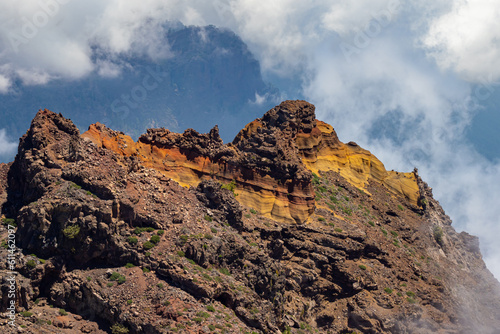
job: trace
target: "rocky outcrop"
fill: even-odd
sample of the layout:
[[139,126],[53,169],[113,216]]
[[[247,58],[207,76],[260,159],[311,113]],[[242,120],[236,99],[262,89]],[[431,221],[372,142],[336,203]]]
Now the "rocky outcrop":
[[407,198],[416,205],[419,194],[414,175],[410,173],[387,172],[380,161],[369,152],[352,143],[344,144],[339,141],[332,127],[315,119],[315,106],[304,101],[286,101],[269,111],[261,118],[250,123],[239,133],[231,144],[224,145],[219,136],[217,126],[207,134],[200,134],[193,130],[188,130],[181,134],[173,133],[165,129],[150,129],[135,144],[129,136],[111,130],[100,124],[93,125],[82,136],[91,140],[97,145],[138,161],[143,165],[155,169],[185,186],[197,186],[200,180],[214,178],[227,183],[235,180],[239,203],[253,208],[263,215],[279,221],[295,223],[303,223],[311,216],[315,207],[311,172],[328,171],[340,171],[341,175],[358,188],[365,189],[369,181],[383,183],[392,194]]
[[[71,121],[48,111],[40,111],[20,143],[19,155],[11,165],[0,165],[0,193],[3,197],[0,256],[7,258],[8,232],[15,230],[17,250],[14,269],[1,262],[1,312],[9,305],[7,273],[17,271],[16,303],[18,328],[9,326],[7,317],[0,320],[0,331],[7,333],[27,332],[146,333],[196,333],[213,331],[271,333],[495,333],[500,326],[500,286],[483,264],[476,237],[454,231],[450,221],[416,170],[399,182],[417,186],[417,199],[387,181],[392,177],[372,155],[353,144],[340,144],[332,128],[314,119],[314,106],[302,101],[286,101],[250,124],[229,144],[223,145],[216,128],[206,135],[189,130],[180,135],[161,128],[150,130],[137,141],[96,123],[81,137]],[[337,169],[328,167],[328,158]]]

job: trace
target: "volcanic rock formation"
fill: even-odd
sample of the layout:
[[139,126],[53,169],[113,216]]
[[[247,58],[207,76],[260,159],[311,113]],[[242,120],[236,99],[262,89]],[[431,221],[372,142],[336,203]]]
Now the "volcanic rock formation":
[[316,120],[314,106],[304,101],[286,101],[268,112],[261,118],[250,123],[239,133],[231,144],[224,145],[219,136],[217,127],[213,128],[209,134],[200,134],[193,130],[187,130],[182,134],[173,133],[165,129],[151,129],[134,143],[130,137],[113,131],[100,124],[93,125],[82,137],[90,139],[99,146],[113,151],[127,157],[132,157],[148,167],[153,168],[182,185],[197,186],[202,180],[215,178],[223,182],[235,181],[239,202],[258,211],[263,215],[278,221],[304,223],[314,211],[315,206],[311,172],[330,171],[340,172],[343,177],[356,187],[364,190],[369,180],[384,184],[391,193],[404,196],[416,205],[418,198],[418,188],[415,177],[412,173],[387,172],[381,162],[369,152],[352,143],[346,145],[340,142],[333,128],[325,123]]
[[[12,164],[0,164],[0,203],[2,216],[0,256],[15,258],[14,263],[0,262],[2,280],[0,309],[5,313],[12,300],[16,306],[15,320],[0,318],[0,331],[7,333],[175,333],[227,332],[232,333],[499,333],[500,286],[483,264],[476,237],[454,231],[450,221],[416,170],[411,173],[388,172],[377,158],[354,143],[342,144],[331,126],[315,119],[314,106],[304,101],[286,101],[247,125],[229,145],[222,142],[216,126],[206,135],[189,129],[180,135],[164,129],[150,129],[135,142],[130,137],[95,123],[83,134],[65,117],[43,109],[35,117],[28,132],[21,138],[17,157]],[[11,272],[16,272],[16,298],[9,297]],[[9,232],[15,231],[16,250],[10,245]]]

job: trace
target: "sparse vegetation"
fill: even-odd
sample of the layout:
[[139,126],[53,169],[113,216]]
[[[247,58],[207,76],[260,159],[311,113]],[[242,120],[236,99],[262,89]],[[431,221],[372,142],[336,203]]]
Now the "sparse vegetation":
[[132,245],[134,245],[138,243],[138,239],[135,237],[130,236],[127,238],[127,242]]
[[117,272],[113,272],[109,278],[112,281],[117,281],[119,285],[125,283],[126,279],[126,277]]
[[155,247],[155,244],[150,241],[147,241],[143,243],[143,248],[146,250],[153,249],[151,248]]
[[76,225],[68,225],[67,227],[62,230],[64,236],[69,239],[74,239],[80,232],[80,226]]
[[209,215],[207,213],[204,217],[205,220],[209,222],[212,222],[213,220],[213,218]]
[[160,237],[159,235],[153,235],[152,237],[151,235],[150,242],[154,244],[155,244],[155,245],[159,243],[161,238]]
[[32,259],[31,259],[27,261],[26,266],[31,269],[35,268],[37,265],[36,261]]
[[136,227],[134,230],[134,234],[139,235],[140,235],[145,232],[154,232],[154,228],[152,227]]
[[384,291],[389,294],[391,294],[393,291],[393,289],[387,287],[383,289],[385,290]]
[[79,189],[83,188],[81,186],[76,184],[72,182],[70,183],[70,187],[75,189]]
[[25,311],[20,313],[23,317],[30,317],[34,314],[33,313],[28,311]]
[[236,183],[235,180],[232,180],[230,183],[224,184],[221,185],[221,189],[225,189],[231,191],[236,197],[235,191],[236,187]]
[[3,225],[9,225],[9,224],[13,226],[13,227],[17,227],[17,224],[15,223],[15,219],[9,218],[3,218],[2,221]]
[[111,326],[111,333],[114,334],[127,334],[129,333],[129,329],[123,325],[121,324],[113,324],[115,325]]
[[360,264],[359,267],[360,269],[365,270],[368,268],[364,265]]
[[442,246],[443,244],[443,231],[441,227],[436,225],[433,230],[433,231],[434,238],[438,244]]
[[58,313],[62,316],[65,316],[69,314],[63,309],[59,309]]
[[221,273],[225,275],[231,275],[230,271],[226,268],[221,268],[219,269],[220,273]]
[[250,209],[250,212],[253,214],[257,214],[258,213],[255,209],[251,208],[253,209]]

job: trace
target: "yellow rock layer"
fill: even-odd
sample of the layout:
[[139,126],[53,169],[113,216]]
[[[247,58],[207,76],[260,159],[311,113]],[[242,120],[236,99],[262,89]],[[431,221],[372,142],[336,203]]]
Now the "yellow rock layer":
[[309,170],[316,174],[320,171],[336,171],[350,183],[355,186],[366,191],[366,187],[369,181],[375,181],[381,183],[386,186],[390,193],[407,199],[416,205],[419,195],[419,190],[414,173],[400,173],[387,171],[381,161],[368,151],[353,143],[345,144],[339,141],[334,131],[333,127],[321,121],[317,121],[317,127],[309,134],[299,134],[296,141],[301,152],[303,162]]
[[[82,137],[90,140],[100,147],[108,149],[123,156],[135,156],[143,166],[157,170],[167,177],[171,178],[183,186],[191,186],[195,187],[204,179],[214,178],[227,183],[234,179],[237,185],[236,198],[240,203],[248,207],[256,209],[260,214],[281,222],[294,223],[302,223],[314,212],[314,196],[312,192],[308,193],[306,186],[291,184],[281,184],[271,177],[267,175],[240,167],[216,161],[212,161],[207,157],[191,154],[187,156],[176,148],[160,148],[156,146],[140,142],[134,142],[131,137],[117,132],[111,132],[100,124],[90,125],[88,132],[82,133]],[[253,121],[248,131],[252,131],[254,125],[259,126]]]

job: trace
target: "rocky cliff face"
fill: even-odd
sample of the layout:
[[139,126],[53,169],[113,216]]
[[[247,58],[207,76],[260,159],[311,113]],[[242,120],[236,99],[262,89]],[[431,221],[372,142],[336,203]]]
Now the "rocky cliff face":
[[201,333],[206,332],[249,333],[496,333],[500,325],[500,286],[483,264],[476,237],[456,232],[427,185],[419,177],[417,171],[406,173],[387,172],[380,161],[354,143],[341,144],[332,127],[315,119],[314,106],[304,101],[286,101],[245,127],[229,145],[222,142],[216,126],[207,135],[188,130],[180,135],[164,129],[150,129],[135,142],[130,137],[95,123],[82,136],[70,120],[46,110],[40,111],[20,143],[19,152],[13,164],[0,164],[0,203],[2,207],[1,254],[7,259],[8,233],[14,226],[17,247],[15,268],[2,261],[2,312],[10,304],[8,271],[18,272],[16,291],[16,326],[10,326],[6,317],[0,321],[1,332],[62,333]]

